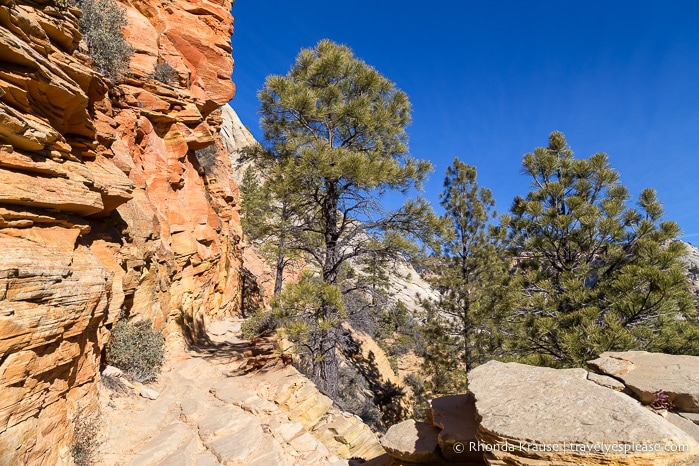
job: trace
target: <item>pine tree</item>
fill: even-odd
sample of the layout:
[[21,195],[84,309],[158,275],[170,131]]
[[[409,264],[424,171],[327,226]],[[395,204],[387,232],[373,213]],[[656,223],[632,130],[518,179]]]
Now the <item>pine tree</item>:
[[679,258],[684,252],[683,244],[675,240],[680,230],[675,222],[662,221],[663,209],[653,189],[642,190],[637,209],[627,206],[630,196],[604,153],[596,153],[588,159],[575,159],[561,132],[550,134],[549,145],[524,156],[523,171],[533,178],[532,189],[526,198],[516,197],[510,215],[506,219],[519,271],[520,299],[509,319],[511,325],[504,331],[515,345],[514,358],[540,364],[556,366],[580,366],[603,351],[616,350],[644,350],[676,353],[699,354],[699,336],[696,310],[693,306]]
[[507,304],[507,283],[509,263],[506,257],[501,230],[490,224],[496,219],[495,204],[491,191],[476,183],[477,170],[456,158],[447,169],[443,192],[440,196],[442,207],[446,210],[443,219],[447,227],[442,239],[441,253],[438,258],[433,283],[441,295],[437,303],[427,303],[428,312],[426,366],[433,376],[440,380],[441,390],[456,391],[465,388],[465,372],[493,357],[500,356],[501,340],[498,328],[502,307]]
[[[405,193],[419,187],[431,168],[430,162],[416,160],[408,153],[406,127],[410,120],[410,106],[407,96],[373,68],[355,57],[348,47],[324,40],[311,49],[303,49],[287,76],[269,76],[259,94],[267,153],[276,161],[282,186],[294,193],[290,198],[292,246],[317,271],[319,278],[285,289],[276,301],[278,310],[290,319],[300,318],[315,330],[296,332],[299,347],[306,347],[312,358],[313,376],[321,389],[332,396],[337,388],[337,347],[340,336],[339,325],[344,317],[341,307],[329,298],[328,286],[341,288],[342,280],[352,275],[346,270],[350,260],[400,254],[412,247],[406,236],[426,233],[430,229],[428,204],[422,200],[410,201],[395,211],[384,210],[380,202],[383,195],[392,189]],[[294,296],[302,285],[306,294],[316,290],[319,299],[308,298],[313,305],[312,313],[288,313],[289,301],[284,295]],[[265,181],[274,203],[282,196],[277,185]]]
[[[253,154],[259,164],[256,168],[251,165],[246,169],[240,186],[241,198],[241,220],[243,231],[266,260],[275,265],[275,280],[273,292],[275,297],[281,292],[284,274],[287,267],[298,262],[299,258],[294,241],[294,229],[300,227],[294,207],[296,193],[293,187],[288,184],[283,171],[275,160],[271,160],[261,147],[255,145],[246,151],[248,155]],[[259,172],[264,172],[266,177],[264,181],[259,180]]]

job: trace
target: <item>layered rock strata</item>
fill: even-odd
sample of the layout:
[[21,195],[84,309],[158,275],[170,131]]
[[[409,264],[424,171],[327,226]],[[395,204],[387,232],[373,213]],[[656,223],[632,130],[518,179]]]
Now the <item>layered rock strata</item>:
[[258,396],[276,404],[291,420],[299,423],[325,445],[332,452],[342,458],[359,457],[370,458],[383,454],[384,451],[375,435],[371,431],[358,417],[342,411],[334,407],[331,399],[320,393],[313,383],[291,366],[288,366],[282,370],[266,372],[255,377],[259,384],[256,392]]
[[[69,464],[74,419],[93,415],[96,409],[96,387],[104,347],[112,324],[121,314],[135,318],[149,318],[168,335],[169,344],[197,339],[208,320],[240,312],[241,235],[236,209],[238,191],[230,176],[230,161],[216,142],[221,121],[219,107],[233,97],[230,1],[132,2],[125,5],[129,24],[124,33],[135,50],[128,79],[115,87],[90,69],[90,59],[80,51],[79,10],[44,0],[0,0],[0,273],[0,464]],[[166,61],[176,70],[176,80],[164,84],[151,78],[156,64]]]

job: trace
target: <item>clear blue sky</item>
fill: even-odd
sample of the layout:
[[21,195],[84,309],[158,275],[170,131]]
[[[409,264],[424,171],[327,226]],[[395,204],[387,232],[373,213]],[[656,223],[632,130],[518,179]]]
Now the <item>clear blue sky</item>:
[[561,130],[578,158],[605,151],[635,200],[645,186],[655,188],[666,209],[666,219],[678,221],[687,241],[699,244],[699,35],[699,1],[463,1],[453,0],[421,1],[237,0],[234,5],[235,31],[232,39],[237,93],[231,104],[244,122],[260,140],[257,94],[268,74],[286,74],[301,48],[311,47],[324,37],[350,46],[356,55],[396,83],[411,98],[413,122],[409,128],[411,154],[432,161],[435,167],[424,193],[436,205],[446,169],[455,156],[478,168],[478,182],[494,191],[498,213],[508,211],[515,195],[526,195],[531,181],[520,172],[522,155],[546,144],[550,131]]

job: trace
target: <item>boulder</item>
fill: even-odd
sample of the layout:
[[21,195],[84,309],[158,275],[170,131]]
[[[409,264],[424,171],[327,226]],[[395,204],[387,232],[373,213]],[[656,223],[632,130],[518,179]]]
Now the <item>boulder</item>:
[[439,429],[430,424],[423,422],[419,422],[411,419],[402,422],[391,427],[381,439],[381,444],[389,455],[400,460],[423,464],[440,464],[445,461],[441,454],[438,438],[439,434]]
[[115,366],[107,365],[102,372],[103,377],[104,376],[111,377],[120,377],[123,375],[123,371]]
[[469,372],[469,389],[475,397],[476,418],[479,422],[476,444],[466,447],[482,451],[489,465],[522,464],[530,465],[567,464],[603,465],[652,465],[691,464],[699,458],[699,445],[692,436],[646,408],[625,394],[609,389],[587,380],[587,372],[582,369],[557,369],[491,361]]
[[142,397],[152,400],[156,400],[160,395],[158,391],[145,387],[141,387],[139,394]]
[[[614,376],[622,381],[628,390],[643,403],[648,404],[655,400],[655,394],[659,389],[666,393],[676,409],[686,412],[699,413],[699,356],[673,355],[640,351],[628,351],[626,352],[605,352],[599,358],[587,363],[595,370],[603,374]],[[622,372],[617,369],[622,366],[628,368]]]

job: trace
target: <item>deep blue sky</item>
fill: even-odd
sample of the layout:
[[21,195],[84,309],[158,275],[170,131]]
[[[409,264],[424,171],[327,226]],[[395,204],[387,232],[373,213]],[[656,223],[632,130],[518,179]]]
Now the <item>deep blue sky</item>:
[[693,1],[463,1],[453,0],[421,1],[237,0],[234,5],[235,31],[232,39],[237,93],[231,104],[244,122],[260,140],[257,94],[268,74],[286,74],[301,48],[312,47],[323,37],[349,45],[356,55],[396,83],[411,98],[413,121],[409,129],[411,154],[432,161],[436,168],[425,188],[426,196],[436,205],[446,169],[456,155],[479,170],[478,182],[494,191],[498,213],[508,211],[515,195],[527,195],[531,180],[520,173],[522,155],[546,144],[552,130],[561,130],[578,158],[605,151],[635,200],[643,187],[655,187],[666,210],[666,219],[678,221],[687,241],[699,244],[699,2]]

